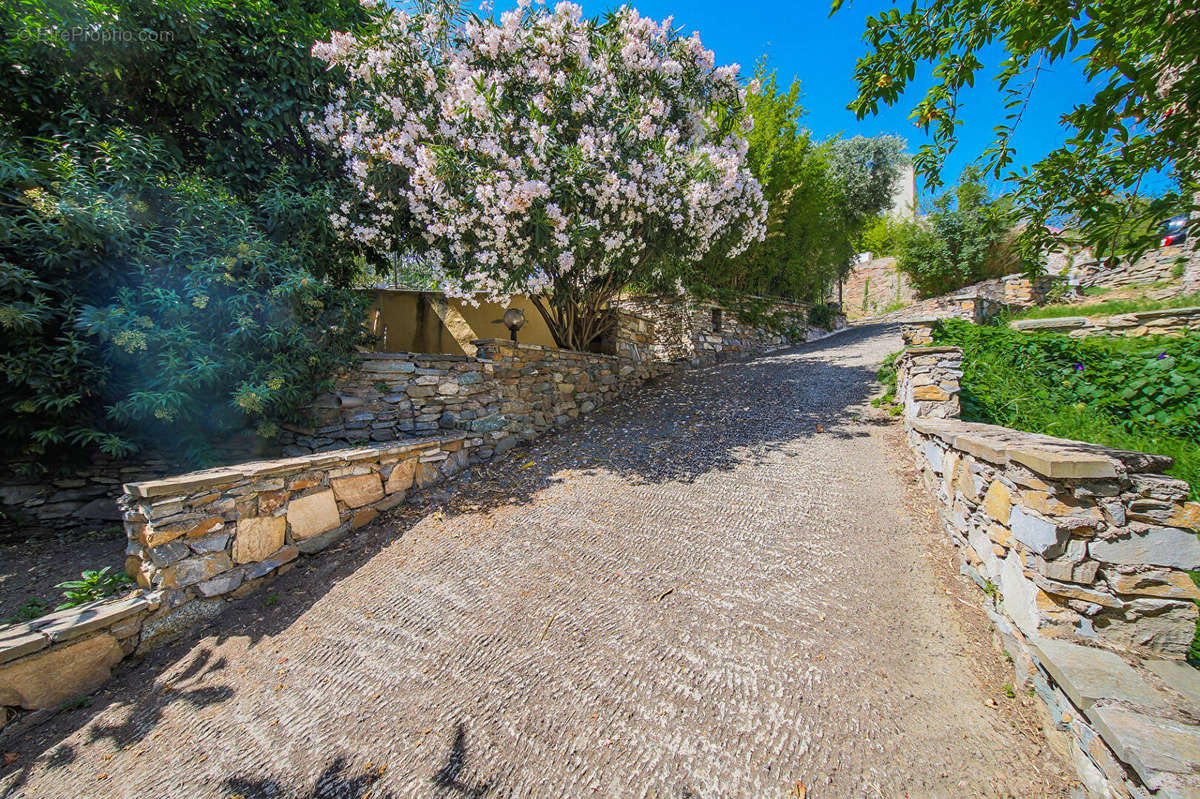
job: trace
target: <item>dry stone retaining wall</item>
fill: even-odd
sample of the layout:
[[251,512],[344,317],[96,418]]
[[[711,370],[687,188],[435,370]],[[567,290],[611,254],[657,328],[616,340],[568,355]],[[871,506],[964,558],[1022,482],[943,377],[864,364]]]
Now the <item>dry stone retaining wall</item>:
[[[214,454],[216,462],[230,463],[303,454],[456,431],[476,433],[486,439],[477,455],[486,457],[495,446],[503,447],[551,426],[544,420],[574,418],[586,406],[598,406],[628,386],[673,368],[673,361],[699,364],[732,354],[746,353],[792,343],[779,333],[746,325],[731,311],[690,297],[629,297],[614,308],[617,324],[609,354],[575,353],[521,344],[516,347],[525,368],[545,371],[554,387],[533,379],[528,386],[503,388],[495,379],[497,360],[512,360],[507,339],[473,342],[484,349],[474,356],[408,353],[364,353],[361,364],[338,377],[333,391],[315,399],[310,426],[286,426],[274,441],[266,441],[248,431],[221,443]],[[171,456],[148,452],[126,462],[100,457],[62,474],[29,476],[6,473],[0,486],[0,530],[18,529],[28,534],[120,524],[121,517],[116,505],[121,485],[186,468]],[[808,341],[828,332],[807,324],[807,306],[776,302],[773,311],[789,319]],[[500,410],[506,401],[531,405],[530,419],[511,420]],[[712,310],[721,310],[722,331],[712,331]],[[577,387],[564,394],[563,385]]]
[[896,258],[889,256],[869,260],[854,267],[843,283],[841,293],[842,305],[850,318],[861,318],[879,315],[888,305],[899,303],[910,303],[917,300],[916,292],[907,276],[896,268]]
[[1078,285],[1082,288],[1119,288],[1136,285],[1145,285],[1175,280],[1181,275],[1181,266],[1188,260],[1188,254],[1183,246],[1175,245],[1156,249],[1144,255],[1132,264],[1125,260],[1115,259],[1095,260],[1088,251],[1075,256],[1075,264],[1051,264],[1047,269],[1074,271],[1078,279]]
[[1187,333],[1200,332],[1200,307],[1177,308],[1095,317],[1064,317],[1041,319],[1015,320],[1009,324],[1013,329],[1025,331],[1042,331],[1062,333],[1076,339],[1097,334],[1139,337],[1150,335],[1182,336]]
[[474,457],[484,459],[610,401],[617,394],[674,368],[667,363],[623,359],[610,355],[576,352],[495,339],[472,342],[477,351],[474,357],[401,353],[370,353],[357,368],[338,378],[334,391],[316,400],[317,425],[310,429],[291,428],[285,453],[294,455],[326,448],[400,439],[406,436],[465,431],[483,439]]
[[290,567],[299,555],[319,552],[406,499],[409,491],[437,484],[462,470],[482,439],[461,435],[372,446],[220,468],[126,485],[122,503],[128,541],[126,570],[136,578],[141,590],[118,599],[94,602],[24,623],[0,628],[0,728],[16,710],[49,710],[103,685],[115,663],[134,652],[142,653],[180,637],[192,626],[221,612],[226,601],[247,595]]
[[[619,354],[638,352],[643,357],[663,361],[683,360],[698,363],[709,362],[728,355],[751,352],[794,343],[781,329],[796,331],[798,340],[813,340],[829,333],[808,323],[809,306],[775,300],[766,301],[765,313],[775,318],[774,329],[753,326],[739,318],[737,311],[715,303],[686,296],[640,295],[621,299],[614,304],[617,315],[617,345]],[[844,319],[839,319],[833,329],[844,327]]]
[[903,400],[909,441],[926,486],[935,496],[945,529],[959,550],[962,569],[996,600],[990,614],[1017,669],[1019,683],[1030,685],[1045,702],[1052,728],[1064,733],[1071,758],[1090,797],[1200,796],[1200,684],[1198,672],[1182,662],[1194,634],[1200,593],[1187,571],[1200,568],[1200,503],[1187,500],[1188,484],[1162,474],[1170,459],[958,420],[962,352],[955,347],[913,347],[897,360],[898,394]]

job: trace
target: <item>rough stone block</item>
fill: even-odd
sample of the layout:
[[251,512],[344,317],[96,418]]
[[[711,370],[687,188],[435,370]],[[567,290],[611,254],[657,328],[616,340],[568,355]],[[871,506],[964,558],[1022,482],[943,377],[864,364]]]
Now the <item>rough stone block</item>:
[[297,542],[296,546],[301,553],[310,554],[322,551],[343,538],[349,531],[349,525],[347,524]]
[[1156,569],[1150,571],[1128,574],[1114,573],[1107,575],[1108,582],[1116,593],[1134,595],[1193,600],[1200,601],[1200,590],[1187,572],[1172,570]]
[[293,539],[297,541],[307,539],[337,527],[341,523],[333,490],[325,490],[308,496],[293,499],[289,502],[286,517],[288,524],[291,528]]
[[274,570],[298,557],[299,549],[293,545],[289,545],[254,564],[247,567],[246,574],[246,580],[253,580],[265,576]]
[[440,481],[443,478],[439,471],[437,462],[420,462],[416,464],[415,477],[415,482],[418,488],[424,488]]
[[1192,775],[1200,770],[1200,728],[1165,719],[1141,714],[1114,707],[1100,707],[1092,710],[1088,715],[1098,731],[1115,753],[1135,771],[1147,788],[1156,791],[1169,785],[1171,775]]
[[1099,701],[1106,700],[1121,701],[1153,712],[1166,710],[1166,698],[1143,680],[1132,667],[1114,653],[1061,640],[1041,638],[1029,641],[1035,657],[1076,706],[1086,712]]
[[935,385],[916,386],[911,393],[914,400],[923,401],[944,401],[949,399],[949,395],[939,387]]
[[384,488],[387,495],[402,491],[407,491],[413,483],[416,465],[416,461],[408,460],[396,464],[389,475]]
[[148,550],[148,557],[151,563],[160,568],[164,568],[190,555],[192,551],[187,544],[179,540],[173,540]]
[[223,599],[197,599],[178,606],[154,618],[148,619],[143,627],[141,639],[136,650],[138,654],[143,654],[178,639],[195,626],[216,616],[226,606]]
[[1111,540],[1093,540],[1089,547],[1090,554],[1095,559],[1103,562],[1116,564],[1164,566],[1184,570],[1195,570],[1200,568],[1200,540],[1194,532],[1177,528],[1155,527],[1142,532],[1136,532]]
[[258,510],[260,514],[270,514],[285,505],[290,494],[288,490],[277,490],[260,492],[259,497]]
[[375,502],[383,498],[384,492],[379,473],[370,473],[361,475],[332,479],[330,482],[336,498],[351,508],[358,508]]
[[218,596],[232,592],[242,584],[245,576],[245,571],[241,569],[235,569],[198,584],[196,588],[203,597],[209,598]]
[[188,541],[190,548],[195,552],[203,554],[220,551],[225,549],[231,536],[227,533],[222,533]]
[[223,552],[189,558],[172,565],[161,573],[160,582],[161,586],[167,588],[175,588],[189,586],[210,578],[232,567],[233,563],[228,553]]
[[1170,515],[1164,520],[1164,524],[1174,527],[1179,527],[1194,530],[1200,530],[1200,502],[1186,502],[1176,506]]
[[286,521],[284,517],[261,516],[240,520],[237,525],[237,531],[233,546],[233,561],[240,564],[258,561],[279,549],[284,544],[286,529]]
[[1095,590],[1079,585],[1062,582],[1035,574],[1032,579],[1035,584],[1046,593],[1061,597],[1083,601],[1110,608],[1120,608],[1124,606],[1124,602],[1117,598],[1102,591]]
[[1003,524],[1008,524],[1012,509],[1011,491],[998,479],[993,479],[984,497],[983,504],[984,512],[991,518]]
[[369,523],[379,516],[379,511],[372,507],[366,507],[357,511],[352,518],[350,524],[350,529],[357,529]]
[[122,659],[123,653],[117,639],[109,633],[102,634],[32,655],[0,667],[0,705],[19,706],[28,709],[53,708],[82,694],[91,693],[109,679],[111,667]]
[[1048,559],[1056,557],[1064,551],[1069,532],[1060,528],[1054,523],[1022,508],[1019,504],[1013,508],[1010,515],[1009,525],[1014,538],[1035,552]]
[[1174,657],[1182,658],[1186,656],[1195,633],[1198,612],[1196,602],[1145,597],[1128,598],[1124,607],[1114,616],[1106,616],[1095,619],[1095,628],[1100,638],[1113,645],[1125,648],[1142,647]]

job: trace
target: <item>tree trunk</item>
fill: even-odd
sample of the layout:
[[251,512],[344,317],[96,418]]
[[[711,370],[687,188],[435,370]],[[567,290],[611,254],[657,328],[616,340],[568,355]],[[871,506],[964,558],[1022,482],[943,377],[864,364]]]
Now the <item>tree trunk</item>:
[[595,297],[586,303],[571,300],[557,301],[540,296],[532,296],[531,300],[548,327],[556,345],[562,349],[586,352],[593,342],[603,336],[612,322],[604,318],[607,312],[605,299]]

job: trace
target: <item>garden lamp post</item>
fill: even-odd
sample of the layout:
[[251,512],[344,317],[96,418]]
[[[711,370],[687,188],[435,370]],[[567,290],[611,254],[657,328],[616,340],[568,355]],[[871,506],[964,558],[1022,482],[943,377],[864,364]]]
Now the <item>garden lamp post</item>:
[[520,309],[514,308],[509,308],[504,313],[502,319],[503,324],[509,329],[512,342],[517,343],[518,339],[518,330],[524,325],[526,321],[524,313]]

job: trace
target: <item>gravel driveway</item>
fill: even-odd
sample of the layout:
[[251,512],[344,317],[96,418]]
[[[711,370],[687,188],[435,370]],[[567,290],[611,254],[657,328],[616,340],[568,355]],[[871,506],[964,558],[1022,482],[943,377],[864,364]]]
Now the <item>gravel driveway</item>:
[[1007,698],[999,686],[1006,672],[972,595],[949,568],[950,555],[905,471],[910,466],[897,426],[869,407],[876,363],[901,346],[895,327],[863,327],[804,347],[666,377],[579,423],[392,515],[282,577],[270,592],[239,602],[197,638],[122,668],[91,706],[61,713],[13,745],[19,758],[0,773],[0,795],[37,797],[555,797],[1063,797],[1064,762],[1041,744],[1028,697]]

